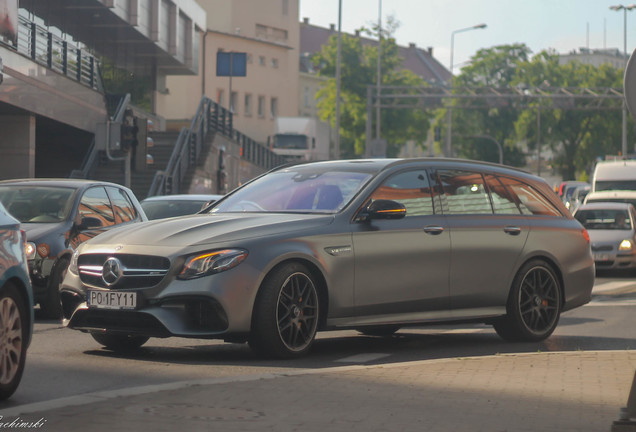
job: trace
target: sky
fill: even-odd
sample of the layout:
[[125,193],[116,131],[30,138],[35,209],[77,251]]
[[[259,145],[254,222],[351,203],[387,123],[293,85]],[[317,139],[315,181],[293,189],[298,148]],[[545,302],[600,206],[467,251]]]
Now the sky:
[[[616,48],[623,50],[624,42],[624,11],[614,11],[609,8],[614,5],[632,5],[631,1],[620,4],[620,0],[340,0],[342,4],[342,32],[352,33],[360,27],[370,27],[377,24],[381,5],[382,22],[386,23],[387,17],[392,16],[401,24],[394,35],[399,45],[407,46],[411,42],[424,49],[432,47],[434,57],[446,67],[450,69],[451,39],[454,31],[453,57],[454,73],[460,73],[459,69],[480,49],[507,44],[524,43],[535,53],[551,48],[562,54],[587,47],[591,49]],[[325,27],[338,23],[339,0],[300,0],[299,19],[309,18],[310,24]],[[627,52],[631,54],[636,46],[636,9],[626,12]],[[455,32],[484,23],[486,28]]]

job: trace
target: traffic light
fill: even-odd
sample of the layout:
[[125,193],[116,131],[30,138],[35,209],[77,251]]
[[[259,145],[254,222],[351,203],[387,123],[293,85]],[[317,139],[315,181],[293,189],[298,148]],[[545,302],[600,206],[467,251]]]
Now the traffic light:
[[441,128],[437,126],[434,129],[434,141],[440,141],[441,139]]
[[135,118],[131,110],[127,110],[124,116],[124,119],[121,126],[121,132],[120,136],[121,142],[121,149],[125,152],[129,152],[136,147],[138,143],[137,139],[138,129]]

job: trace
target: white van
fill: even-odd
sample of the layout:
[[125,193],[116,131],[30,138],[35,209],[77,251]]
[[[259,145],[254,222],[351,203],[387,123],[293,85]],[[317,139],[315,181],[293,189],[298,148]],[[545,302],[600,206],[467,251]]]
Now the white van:
[[603,202],[615,202],[630,203],[636,207],[636,190],[609,190],[603,191],[591,192],[587,195],[584,202],[585,204]]
[[597,163],[594,171],[592,183],[592,192],[611,190],[629,190],[636,191],[636,160],[620,160],[616,161],[602,161]]

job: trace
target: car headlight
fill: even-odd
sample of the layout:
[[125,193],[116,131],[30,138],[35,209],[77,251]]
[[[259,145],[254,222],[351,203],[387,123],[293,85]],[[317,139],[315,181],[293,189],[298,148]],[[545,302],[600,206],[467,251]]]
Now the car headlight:
[[35,258],[36,254],[36,247],[35,243],[31,242],[27,242],[25,248],[25,252],[27,260],[32,260]]
[[68,271],[75,275],[78,275],[78,265],[79,249],[76,249],[73,254],[68,268]]
[[237,266],[247,257],[248,253],[246,250],[238,249],[225,249],[223,250],[209,251],[187,257],[183,267],[178,276],[179,279],[192,279],[207,276],[225,271]]
[[631,241],[626,239],[621,242],[618,249],[620,251],[631,251],[633,246],[632,242]]

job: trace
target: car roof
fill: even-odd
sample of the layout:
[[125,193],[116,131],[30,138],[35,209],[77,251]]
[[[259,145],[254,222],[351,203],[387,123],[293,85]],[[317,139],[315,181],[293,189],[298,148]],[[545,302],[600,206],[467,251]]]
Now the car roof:
[[589,203],[581,205],[577,210],[577,212],[584,210],[598,210],[602,209],[613,210],[626,210],[634,206],[630,203],[610,202],[598,202],[596,203]]
[[0,181],[0,186],[9,185],[18,185],[41,186],[52,186],[63,187],[82,188],[95,185],[113,186],[128,189],[121,185],[115,183],[95,180],[79,179],[53,178],[24,178],[22,179],[18,179],[4,180]]
[[600,191],[590,192],[587,196],[588,200],[595,198],[636,198],[636,191],[626,190],[606,190]]
[[146,202],[159,201],[204,201],[217,200],[224,196],[223,195],[217,194],[176,194],[172,195],[161,195],[148,197],[141,201],[142,203]]

